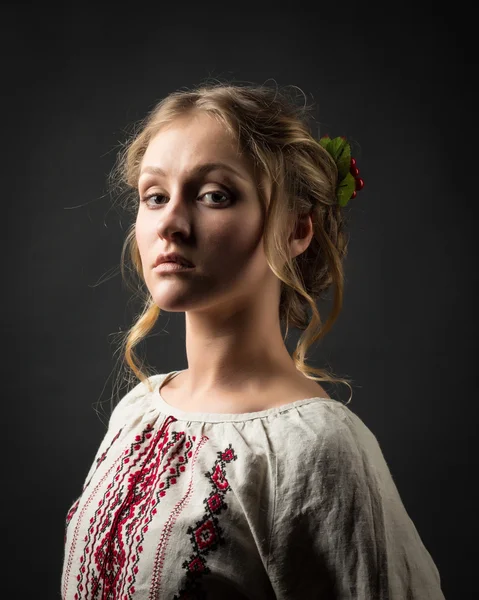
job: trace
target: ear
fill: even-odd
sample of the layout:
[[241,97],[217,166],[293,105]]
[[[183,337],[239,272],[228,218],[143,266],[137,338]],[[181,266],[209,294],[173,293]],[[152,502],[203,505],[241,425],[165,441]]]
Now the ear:
[[289,241],[291,257],[294,258],[304,252],[308,247],[314,234],[311,214],[307,214],[306,216],[300,217],[289,238]]

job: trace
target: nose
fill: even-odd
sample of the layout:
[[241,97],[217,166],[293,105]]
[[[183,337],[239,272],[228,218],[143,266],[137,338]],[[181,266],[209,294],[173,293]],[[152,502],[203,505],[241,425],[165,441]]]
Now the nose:
[[185,190],[179,190],[174,192],[168,197],[164,199],[164,204],[158,212],[157,223],[157,232],[160,237],[167,237],[177,232],[188,233],[190,228],[190,217],[188,205],[189,199]]

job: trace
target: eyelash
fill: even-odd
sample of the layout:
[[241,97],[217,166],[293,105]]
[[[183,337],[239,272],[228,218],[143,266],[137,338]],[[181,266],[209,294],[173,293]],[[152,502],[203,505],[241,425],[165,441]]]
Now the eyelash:
[[[219,207],[224,204],[228,205],[233,202],[233,197],[229,194],[220,190],[215,190],[206,192],[198,198],[202,198],[208,194],[218,194],[225,197],[226,199],[225,201],[220,203],[216,203]],[[153,193],[145,196],[141,198],[141,202],[147,203],[148,199],[156,197],[163,198],[167,197],[161,194]],[[161,203],[154,206],[161,206]]]

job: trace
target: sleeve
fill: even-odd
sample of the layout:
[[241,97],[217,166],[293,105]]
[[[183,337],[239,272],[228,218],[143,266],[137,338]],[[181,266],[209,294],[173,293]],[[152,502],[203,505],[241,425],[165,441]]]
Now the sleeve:
[[126,394],[120,400],[113,410],[109,419],[107,430],[98,448],[93,461],[84,480],[80,494],[75,497],[66,514],[65,521],[65,533],[64,540],[66,543],[66,531],[70,522],[77,510],[82,496],[85,491],[88,487],[92,478],[100,464],[108,458],[108,453],[113,444],[120,441],[122,436],[126,433],[127,428],[134,426],[136,419],[141,418],[144,410],[144,405],[142,402],[148,390],[147,386],[140,382]]
[[148,389],[146,385],[140,382],[121,398],[117,405],[114,408],[109,419],[107,430],[98,448],[93,461],[90,467],[83,486],[83,492],[100,463],[106,458],[110,447],[124,435],[126,428],[134,425],[136,419],[142,418],[143,414],[141,406]]
[[330,600],[444,600],[438,571],[430,555],[424,546],[413,523],[406,512],[376,439],[359,418],[350,417],[346,408],[341,405],[345,412],[337,414],[338,409],[324,409],[326,414],[317,431],[310,426],[296,428],[282,439],[277,458],[277,483],[274,520],[268,565],[268,572],[277,600],[299,600],[305,598]]

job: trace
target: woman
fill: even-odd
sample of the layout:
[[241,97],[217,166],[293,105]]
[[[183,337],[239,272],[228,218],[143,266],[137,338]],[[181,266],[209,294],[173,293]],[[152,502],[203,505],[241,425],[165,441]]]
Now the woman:
[[[79,497],[67,515],[61,598],[216,599],[442,599],[439,572],[404,508],[375,436],[346,405],[330,397],[317,381],[344,381],[304,363],[306,349],[329,330],[341,309],[347,239],[344,230],[344,204],[352,195],[352,174],[362,187],[346,141],[313,138],[303,113],[281,93],[266,87],[217,84],[171,94],[154,108],[121,154],[116,175],[135,193],[128,201],[136,217],[124,248],[147,291],[143,311],[125,339],[125,360],[139,381],[118,403]],[[161,310],[185,313],[187,369],[147,376],[132,349],[154,327]],[[334,283],[335,293],[332,315],[324,326],[315,303]],[[292,325],[305,331],[291,359],[285,344],[281,327]]]

